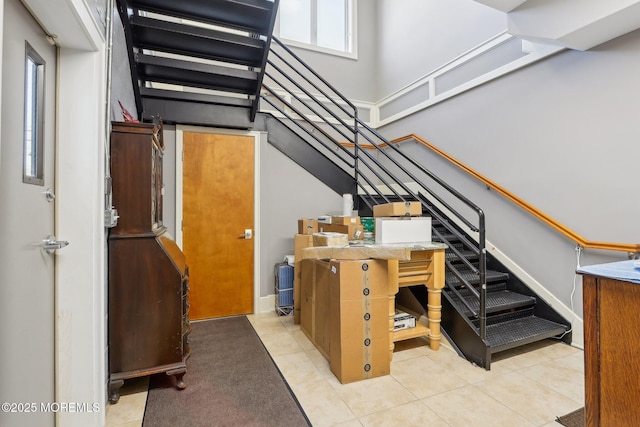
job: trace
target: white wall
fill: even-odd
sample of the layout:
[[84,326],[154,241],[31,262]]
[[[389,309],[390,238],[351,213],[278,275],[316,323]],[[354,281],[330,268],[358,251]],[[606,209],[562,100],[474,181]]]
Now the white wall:
[[396,91],[506,29],[506,17],[503,13],[470,0],[378,0],[378,25],[376,29],[377,59],[375,69],[378,76],[376,101]]
[[366,0],[359,0],[358,5],[358,56],[357,60],[299,48],[291,48],[295,53],[348,98],[363,101],[377,101],[376,92],[377,83],[376,72],[376,60],[378,52],[376,41],[376,34],[378,30],[377,20],[378,1]]
[[[640,31],[636,31],[586,52],[566,51],[460,95],[382,129],[388,138],[416,133],[589,240],[628,243],[640,243],[640,205],[632,198],[636,188],[634,173],[640,153],[640,123],[635,116],[640,109],[640,88],[636,72],[640,66]],[[406,147],[421,158],[426,166],[434,170],[484,209],[487,215],[487,238],[569,307],[576,265],[575,244],[492,192],[420,149]],[[626,259],[626,254],[621,253],[586,250],[580,265]],[[581,291],[579,283],[573,301],[577,314],[581,316]]]

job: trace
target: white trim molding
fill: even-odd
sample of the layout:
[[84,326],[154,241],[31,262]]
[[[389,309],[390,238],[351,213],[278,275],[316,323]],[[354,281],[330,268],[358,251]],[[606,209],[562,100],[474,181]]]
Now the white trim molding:
[[[362,101],[352,101],[358,110],[358,116],[370,127],[377,128],[394,122],[416,113],[473,88],[505,75],[564,50],[563,46],[533,43],[511,35],[505,32],[501,32],[466,52],[393,93],[374,103]],[[301,102],[296,97],[305,103],[311,98],[300,91],[287,91],[275,87],[273,91],[295,107]],[[324,105],[335,103],[345,106],[344,101],[336,98],[329,99],[321,95],[315,97]],[[270,113],[279,118],[286,117],[266,103],[262,103],[261,111]],[[285,111],[294,119],[301,118],[288,107]],[[318,117],[310,114],[305,117],[314,122],[323,121]],[[339,123],[334,119],[330,119],[330,123]],[[274,103],[280,103],[275,98]]]

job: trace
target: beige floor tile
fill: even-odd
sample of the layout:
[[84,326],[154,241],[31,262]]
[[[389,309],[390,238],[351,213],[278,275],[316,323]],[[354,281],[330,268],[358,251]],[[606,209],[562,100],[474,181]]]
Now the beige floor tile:
[[314,348],[306,352],[308,356],[317,368],[325,378],[335,378],[334,374],[330,371],[330,364],[328,360],[314,347]]
[[285,316],[278,316],[278,318],[282,324],[287,330],[288,331],[292,331],[300,329],[300,325],[294,323],[294,316],[292,315],[289,315]]
[[426,426],[433,427],[446,427],[449,425],[434,412],[427,407],[422,401],[415,401],[378,412],[361,418],[360,421],[364,427],[386,427],[391,426],[414,427],[422,427]]
[[141,427],[143,422],[143,419],[141,419],[135,421],[122,423],[120,424],[111,424],[107,419],[106,427]]
[[555,420],[559,416],[580,408],[582,404],[561,394],[542,384],[536,382],[517,372],[500,375],[475,385],[486,393],[518,413],[536,425],[541,425]]
[[264,345],[273,358],[273,356],[295,353],[305,351],[294,338],[291,334],[283,330],[283,332],[264,335],[260,337]]
[[347,384],[343,384],[335,385],[338,394],[358,418],[386,409],[401,405],[418,399],[390,375],[380,377],[372,378]]
[[453,349],[443,348],[436,352],[427,353],[427,357],[437,362],[442,368],[444,372],[455,372],[455,374],[471,384],[478,383],[498,374],[510,372],[512,371],[505,367],[497,365],[492,363],[489,371],[481,367],[474,364],[458,355]]
[[324,379],[323,375],[318,369],[305,352],[299,352],[291,354],[273,356],[273,359],[291,387],[295,390],[298,385],[303,385],[308,382],[318,381]]
[[358,419],[355,419],[347,421],[341,423],[335,424],[335,427],[363,427],[363,425]]
[[297,329],[299,330],[290,330],[291,335],[305,351],[311,350],[315,348],[315,346],[313,343],[301,329]]
[[535,427],[533,424],[517,413],[485,393],[472,384],[467,386],[438,395],[423,399],[424,403],[435,413],[452,427]]
[[401,384],[410,391],[418,398],[424,398],[465,386],[469,383],[455,373],[457,372],[448,369],[445,365],[441,365],[436,361],[425,356],[399,361],[393,361],[391,367],[391,375]]
[[562,357],[555,359],[554,360],[560,364],[568,368],[578,371],[582,374],[584,374],[584,354],[582,351],[578,351],[578,352]]
[[147,396],[147,392],[140,392],[132,394],[123,395],[122,394],[117,404],[108,404],[106,410],[106,422],[107,426],[114,426],[129,423],[141,423],[144,416],[144,412]]
[[581,351],[562,342],[550,339],[537,342],[521,347],[504,351],[493,355],[491,367],[492,371],[496,367],[505,368],[509,370],[515,371],[535,365],[546,361],[576,353],[580,353]]
[[280,320],[278,316],[273,313],[264,313],[266,314],[246,315],[255,330],[261,338],[268,335],[273,334],[278,334],[286,332],[287,330]]
[[392,361],[400,361],[417,357],[425,356],[427,352],[433,351],[428,346],[428,340],[423,338],[415,338],[413,339],[400,341],[394,343],[395,348],[393,354]]
[[295,389],[295,394],[311,423],[315,427],[332,426],[344,422],[357,420],[355,415],[338,395],[335,390],[325,379],[318,381],[299,384]]
[[584,403],[584,379],[582,371],[571,368],[559,362],[560,359],[556,359],[536,365],[529,368],[523,369],[520,373],[534,381],[544,385],[549,388],[583,405]]

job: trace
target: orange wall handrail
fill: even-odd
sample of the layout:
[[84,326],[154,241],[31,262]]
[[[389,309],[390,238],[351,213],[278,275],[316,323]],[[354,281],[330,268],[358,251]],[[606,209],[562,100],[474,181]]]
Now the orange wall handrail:
[[[490,188],[520,207],[584,248],[627,252],[632,253],[640,253],[640,244],[630,244],[607,242],[590,241],[533,206],[471,168],[447,153],[415,134],[411,134],[392,140],[391,143],[399,143],[413,139],[451,163],[455,165]],[[360,148],[375,148],[362,144]],[[387,144],[380,144],[381,148]]]

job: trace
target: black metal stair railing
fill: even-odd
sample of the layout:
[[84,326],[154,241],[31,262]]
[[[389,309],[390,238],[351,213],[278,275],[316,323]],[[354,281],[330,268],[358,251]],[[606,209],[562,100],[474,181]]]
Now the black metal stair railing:
[[[486,337],[486,271],[485,222],[484,212],[470,200],[386,139],[359,117],[358,108],[278,39],[273,36],[262,86],[261,111],[270,112],[305,141],[316,148],[354,177],[358,194],[353,196],[355,200],[362,200],[370,209],[379,200],[389,202],[392,197],[396,200],[416,200],[442,225],[478,257],[477,266],[462,255],[459,249],[450,244],[448,250],[452,251],[468,270],[478,278],[477,288],[461,274],[451,261],[446,261],[446,270],[455,276],[461,288],[467,288],[477,300],[478,304],[469,303],[456,287],[446,282],[447,289],[454,293],[479,322],[479,336],[484,341]],[[477,234],[477,242],[470,242],[449,224],[450,220],[431,207],[432,200],[436,201],[459,221]],[[435,230],[434,237],[447,244],[447,237]]]

